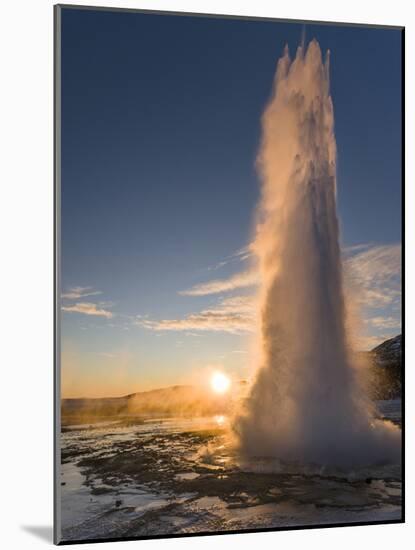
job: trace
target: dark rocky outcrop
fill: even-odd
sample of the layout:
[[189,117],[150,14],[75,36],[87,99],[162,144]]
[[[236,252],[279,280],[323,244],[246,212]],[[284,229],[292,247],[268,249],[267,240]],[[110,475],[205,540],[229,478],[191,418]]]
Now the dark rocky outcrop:
[[366,354],[369,361],[368,383],[369,391],[371,397],[378,400],[395,399],[401,397],[402,389],[403,372],[402,355],[402,334],[387,340]]

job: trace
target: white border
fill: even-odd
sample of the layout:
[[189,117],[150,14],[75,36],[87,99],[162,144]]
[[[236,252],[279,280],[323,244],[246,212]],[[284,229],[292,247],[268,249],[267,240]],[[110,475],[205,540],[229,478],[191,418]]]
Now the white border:
[[[52,320],[53,306],[52,253],[53,109],[53,2],[49,0],[21,0],[2,4],[0,36],[2,57],[1,72],[1,132],[2,140],[0,221],[1,249],[1,286],[3,296],[0,319],[2,330],[1,372],[2,488],[0,503],[2,510],[1,542],[7,549],[33,547],[46,544],[44,540],[28,531],[28,527],[52,527],[52,460],[53,454],[52,387]],[[219,550],[261,545],[265,549],[288,545],[292,548],[325,549],[376,546],[378,550],[398,546],[406,548],[410,539],[415,539],[413,497],[414,429],[410,420],[415,417],[411,398],[415,375],[412,346],[415,336],[410,310],[415,295],[408,283],[414,276],[415,253],[410,236],[415,234],[415,216],[411,216],[410,205],[415,205],[414,168],[414,106],[415,88],[414,84],[415,20],[412,16],[411,3],[406,0],[367,2],[352,0],[337,2],[319,0],[290,2],[231,0],[109,1],[74,2],[78,4],[284,18],[400,25],[406,26],[406,114],[407,248],[406,252],[407,272],[407,380],[407,525],[376,526],[200,538],[114,543],[109,548],[138,545],[143,548],[158,545],[173,548],[210,548],[213,543]]]

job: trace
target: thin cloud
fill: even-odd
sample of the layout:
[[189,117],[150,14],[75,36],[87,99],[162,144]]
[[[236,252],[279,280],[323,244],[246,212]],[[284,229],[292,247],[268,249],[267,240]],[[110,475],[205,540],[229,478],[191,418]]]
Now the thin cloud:
[[[401,248],[400,244],[375,246],[369,243],[365,243],[343,248],[344,265],[346,280],[360,290],[360,302],[370,307],[384,307],[392,303],[399,304],[401,295]],[[252,268],[249,270],[238,272],[226,278],[212,280],[197,284],[188,289],[179,291],[179,295],[190,296],[206,296],[256,286],[259,282],[259,275],[256,269]],[[239,258],[243,259],[252,255],[249,244],[235,253],[230,258]]]
[[62,306],[62,311],[67,312],[93,316],[99,316],[104,317],[109,319],[113,317],[113,313],[105,308],[105,304],[97,304],[89,302],[81,302],[70,305]]
[[[366,323],[374,329],[385,331],[401,328],[397,317],[383,317],[370,315],[368,310],[380,308],[391,307],[396,311],[400,309],[401,289],[401,248],[400,244],[372,246],[370,243],[343,248],[345,275],[347,285],[358,291],[359,300],[366,310]],[[199,312],[190,314],[184,318],[156,320],[136,317],[135,324],[155,331],[185,331],[189,332],[212,331],[234,333],[232,334],[254,331],[254,296],[232,296],[220,301],[216,306],[204,309]],[[184,296],[205,296],[230,292],[239,289],[254,287],[259,284],[259,274],[256,269],[239,272],[227,278],[213,280],[198,284],[178,293]],[[379,341],[383,336],[372,336],[365,339],[365,346]],[[243,258],[245,254],[251,254],[249,246],[232,255]]]
[[377,308],[400,304],[401,294],[401,244],[395,244],[393,245],[387,245],[373,246],[346,259],[344,264],[345,268],[346,279],[359,290],[359,299],[362,305],[372,308]]
[[250,270],[237,273],[227,278],[213,280],[195,285],[189,289],[179,291],[179,294],[187,296],[202,296],[227,292],[256,285],[259,281],[258,273],[254,270]]
[[367,320],[367,323],[375,328],[385,330],[395,330],[393,329],[400,330],[401,328],[401,322],[399,318],[391,317],[392,316],[387,317],[377,316],[379,317],[374,317]]
[[207,269],[210,271],[217,270],[232,262],[238,261],[240,262],[244,261],[248,259],[252,256],[251,245],[252,244],[248,244],[229,256],[228,256],[223,260],[212,266]]
[[234,253],[231,257],[232,258],[237,258],[241,261],[243,261],[247,259],[252,256],[252,245],[250,242],[249,244],[243,247]]
[[205,309],[197,313],[194,313],[180,319],[169,319],[157,321],[149,320],[137,320],[136,324],[145,328],[157,331],[205,331],[224,332],[235,334],[252,331],[254,327],[255,309],[252,297],[244,296],[235,296],[223,300],[213,307]]
[[73,287],[69,289],[60,296],[64,299],[73,300],[81,299],[88,296],[93,296],[102,294],[102,291],[96,290],[91,287],[86,287],[76,286],[78,287]]

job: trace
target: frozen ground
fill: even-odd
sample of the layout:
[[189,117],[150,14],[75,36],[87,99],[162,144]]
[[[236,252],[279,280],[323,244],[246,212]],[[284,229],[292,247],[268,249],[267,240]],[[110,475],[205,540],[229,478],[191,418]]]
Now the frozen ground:
[[[399,520],[401,516],[401,475],[399,466],[380,466],[353,472],[328,471],[320,468],[288,466],[264,458],[242,464],[228,449],[226,434],[226,417],[191,419],[154,418],[150,419],[124,418],[114,421],[67,426],[62,430],[61,505],[62,540],[74,540],[161,535],[165,534],[205,532],[320,524]],[[400,424],[401,404],[399,400],[378,403],[379,415]]]

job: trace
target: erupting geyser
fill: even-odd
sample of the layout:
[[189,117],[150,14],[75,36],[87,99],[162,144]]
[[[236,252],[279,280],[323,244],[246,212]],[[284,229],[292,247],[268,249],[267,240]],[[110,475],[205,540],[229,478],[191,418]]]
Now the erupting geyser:
[[394,460],[399,456],[400,433],[398,428],[375,419],[358,383],[346,334],[338,219],[336,211],[336,150],[333,109],[329,88],[329,53],[323,63],[319,44],[314,39],[305,51],[304,44],[298,48],[295,59],[291,62],[287,48],[278,63],[272,96],[262,118],[262,140],[258,160],[262,189],[254,247],[261,273],[260,300],[261,307],[259,328],[261,356],[257,377],[243,411],[235,422],[241,453],[250,456],[271,456],[287,461],[345,466],[369,464]]

